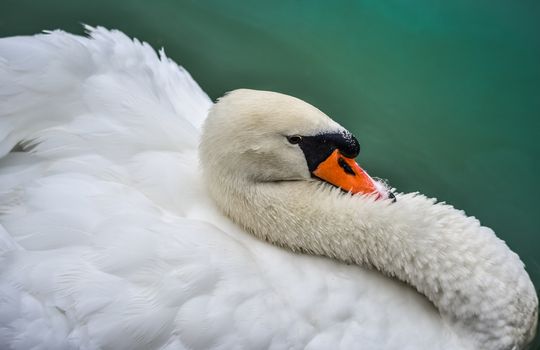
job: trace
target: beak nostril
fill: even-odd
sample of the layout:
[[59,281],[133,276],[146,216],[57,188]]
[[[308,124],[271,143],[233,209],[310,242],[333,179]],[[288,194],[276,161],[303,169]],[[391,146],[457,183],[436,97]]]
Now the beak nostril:
[[340,188],[344,191],[354,194],[360,193],[370,195],[376,193],[380,194],[381,191],[377,188],[376,182],[352,159],[343,156],[336,148],[327,158],[318,164],[314,171],[312,171],[312,176],[320,179]]
[[338,159],[338,163],[341,168],[348,174],[355,176],[356,174],[352,168],[347,163],[342,157],[339,157]]

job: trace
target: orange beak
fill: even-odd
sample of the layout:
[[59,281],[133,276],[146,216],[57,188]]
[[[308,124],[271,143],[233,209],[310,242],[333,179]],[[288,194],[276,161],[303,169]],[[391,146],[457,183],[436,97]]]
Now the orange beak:
[[378,199],[384,197],[379,191],[374,180],[358,165],[354,159],[345,157],[337,149],[332,152],[328,158],[320,163],[317,168],[313,171],[313,175],[335,186],[339,187],[345,191],[355,194],[359,193],[366,194],[376,194]]

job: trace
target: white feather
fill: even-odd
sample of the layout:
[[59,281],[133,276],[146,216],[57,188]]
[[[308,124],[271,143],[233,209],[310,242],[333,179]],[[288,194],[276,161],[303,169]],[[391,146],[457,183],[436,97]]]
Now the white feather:
[[[145,43],[133,41],[120,32],[88,27],[88,39],[58,31],[35,36],[0,39],[0,157],[0,269],[0,349],[247,349],[471,349],[431,305],[413,289],[373,271],[323,258],[293,253],[261,241],[243,231],[219,212],[203,187],[197,159],[200,127],[212,103],[187,72],[161,53],[157,54]],[[20,141],[31,151],[7,153]]]

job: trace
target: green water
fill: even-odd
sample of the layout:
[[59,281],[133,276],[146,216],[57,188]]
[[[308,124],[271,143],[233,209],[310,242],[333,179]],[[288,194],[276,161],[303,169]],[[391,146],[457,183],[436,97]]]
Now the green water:
[[372,175],[385,178],[401,191],[419,191],[446,201],[479,218],[484,224],[493,228],[523,259],[536,286],[540,290],[540,213],[538,201],[540,196],[539,138],[540,134],[540,1],[484,0],[430,1],[426,0],[302,1],[261,2],[245,1],[92,1],[23,1],[3,0],[0,4],[0,36],[35,33],[40,30],[60,28],[81,34],[80,22],[120,29],[157,47],[164,46],[168,55],[187,68],[213,99],[238,87],[275,90],[297,96],[314,104],[355,133],[363,147],[359,161]]

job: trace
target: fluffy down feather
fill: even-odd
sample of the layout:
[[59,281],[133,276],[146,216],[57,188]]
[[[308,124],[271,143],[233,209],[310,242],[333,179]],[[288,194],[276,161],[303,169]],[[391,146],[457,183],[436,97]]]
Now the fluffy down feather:
[[[263,243],[240,229],[216,210],[200,180],[196,149],[202,121],[212,103],[187,72],[160,52],[156,54],[147,44],[128,38],[120,32],[88,27],[89,37],[76,36],[57,31],[35,36],[0,39],[0,254],[0,349],[234,349],[468,349],[428,301],[415,291],[376,272],[322,258],[297,254]],[[9,152],[20,142],[26,152]]]

